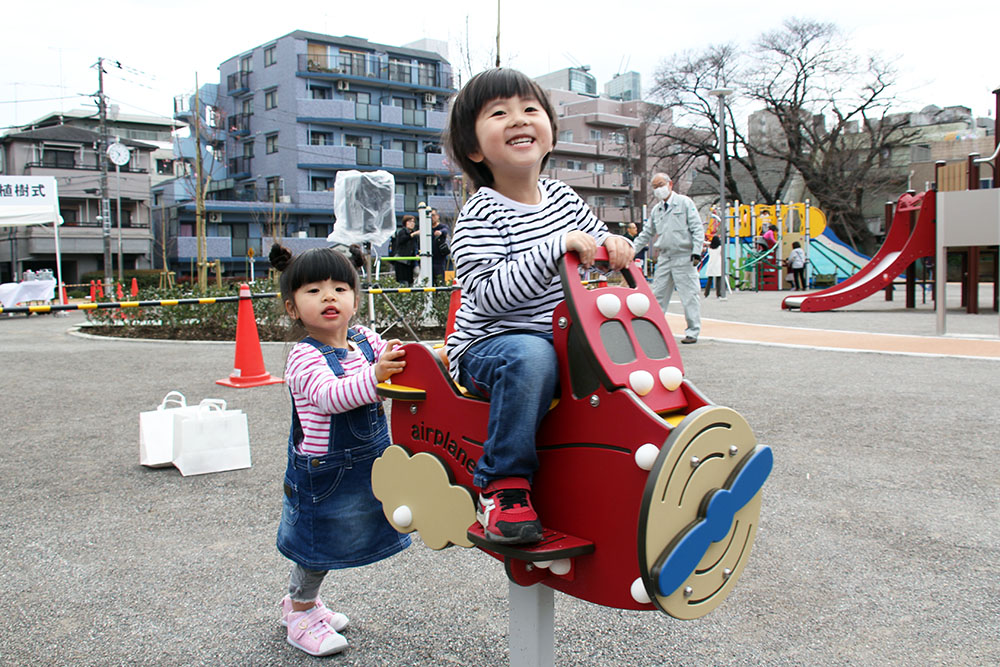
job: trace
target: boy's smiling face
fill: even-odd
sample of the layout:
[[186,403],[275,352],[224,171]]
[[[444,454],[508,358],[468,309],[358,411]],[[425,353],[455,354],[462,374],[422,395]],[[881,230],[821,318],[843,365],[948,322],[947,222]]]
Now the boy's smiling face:
[[478,150],[467,156],[475,162],[484,162],[490,169],[501,193],[504,182],[512,179],[537,181],[543,159],[554,148],[550,117],[535,98],[515,96],[508,98],[499,98],[484,105],[477,117],[475,127]]

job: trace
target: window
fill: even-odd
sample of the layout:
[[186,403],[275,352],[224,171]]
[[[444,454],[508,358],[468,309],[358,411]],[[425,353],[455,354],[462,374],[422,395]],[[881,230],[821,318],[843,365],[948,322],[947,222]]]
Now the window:
[[334,145],[334,136],[333,132],[325,131],[318,131],[312,130],[310,133],[310,145],[317,146]]
[[322,99],[327,100],[333,98],[332,89],[333,88],[321,86],[314,86],[310,88],[311,98],[314,99]]
[[329,234],[329,224],[321,224],[309,223],[308,236],[314,238],[326,238]]
[[241,113],[248,116],[253,114],[253,100],[252,96],[248,98],[241,101]]
[[266,153],[270,154],[278,152],[278,133],[274,133],[272,134],[266,135],[265,140]]
[[174,161],[171,159],[156,159],[156,173],[159,175],[169,175],[173,174],[173,169]]
[[267,200],[272,202],[277,200],[282,194],[281,181],[280,177],[271,177],[266,180],[267,192]]
[[276,45],[271,45],[273,46],[266,47],[263,52],[264,60],[264,66],[268,67],[276,63]]
[[78,219],[77,216],[78,212],[76,208],[68,209],[70,208],[60,208],[60,215],[63,220],[63,224],[74,225],[78,223]]
[[75,151],[71,150],[59,150],[51,148],[43,148],[43,155],[42,164],[47,167],[66,168],[73,168],[75,165]]
[[597,129],[591,129],[589,132],[591,142],[592,141],[599,141],[602,139],[602,135],[601,130]]
[[369,104],[371,100],[371,96],[370,93],[349,91],[344,94],[344,99],[350,101],[361,104]]
[[558,141],[562,142],[573,143],[573,134],[572,130],[563,130],[559,132]]
[[265,108],[269,110],[277,107],[277,88],[266,91],[264,96]]
[[392,97],[392,106],[399,107],[406,109],[416,109],[416,99],[411,98]]
[[625,134],[621,132],[612,132],[610,136],[611,141],[616,144],[621,145],[625,144],[626,140],[625,138]]
[[595,162],[590,166],[592,171],[597,174],[603,174],[605,166],[603,163]]
[[248,55],[240,58],[240,66],[239,71],[244,73],[248,73],[253,71],[252,62],[252,55]]
[[395,188],[396,195],[403,195],[403,211],[417,211],[418,198],[417,183],[403,183],[396,181]]
[[345,134],[344,139],[344,146],[353,146],[361,148],[367,148],[371,147],[371,137]]
[[418,62],[418,81],[419,85],[432,87],[437,85],[436,78],[436,68],[434,63]]
[[566,165],[567,169],[581,171],[585,169],[585,165],[582,161],[576,160],[567,160]]
[[254,155],[254,142],[255,141],[252,140],[242,143],[242,156],[246,158],[252,158]]
[[186,237],[190,237],[194,236],[194,223],[179,223],[179,236]]
[[405,82],[409,83],[412,82],[411,69],[411,65],[408,61],[404,61],[397,58],[389,58],[389,79],[393,81]]
[[332,191],[334,187],[334,178],[326,176],[311,176],[310,189],[313,191]]

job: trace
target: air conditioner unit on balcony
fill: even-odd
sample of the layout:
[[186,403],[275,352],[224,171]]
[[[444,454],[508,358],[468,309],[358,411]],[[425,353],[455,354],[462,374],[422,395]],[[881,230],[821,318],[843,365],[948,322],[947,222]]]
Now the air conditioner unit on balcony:
[[428,186],[438,186],[438,176],[427,176],[425,179],[425,184]]
[[424,93],[424,101],[425,105],[434,105],[437,101],[436,94],[432,93]]
[[336,83],[336,89],[339,91],[349,91],[350,89],[348,81],[342,80],[338,80]]
[[279,204],[280,203],[291,203],[291,199],[290,195],[282,195],[278,197]]
[[222,217],[221,212],[215,211],[217,212],[208,212],[207,219],[209,223],[222,223]]

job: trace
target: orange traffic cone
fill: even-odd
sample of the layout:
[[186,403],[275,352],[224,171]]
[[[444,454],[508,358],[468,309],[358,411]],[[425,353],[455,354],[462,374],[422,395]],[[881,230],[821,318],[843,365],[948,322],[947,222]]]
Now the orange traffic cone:
[[103,299],[105,297],[104,292],[104,286],[103,282],[98,282],[97,285],[98,294],[99,298]]
[[137,280],[134,276],[131,281],[130,294],[133,298],[134,297],[138,296],[139,289],[138,288]]
[[258,332],[248,284],[241,284],[235,347],[234,369],[228,378],[217,380],[217,384],[239,388],[243,388],[281,383],[283,379],[269,375],[264,365]]
[[90,293],[89,298],[91,303],[95,302],[96,296],[96,290],[95,281],[91,280],[90,283]]
[[124,295],[121,283],[116,283],[116,288],[117,298],[120,302],[124,300]]
[[69,303],[67,292],[64,283],[61,287],[61,305],[65,305]]

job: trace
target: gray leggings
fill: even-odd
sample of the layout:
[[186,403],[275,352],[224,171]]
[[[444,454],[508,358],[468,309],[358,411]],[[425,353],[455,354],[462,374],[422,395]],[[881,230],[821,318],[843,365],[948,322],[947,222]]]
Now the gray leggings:
[[317,599],[319,595],[319,589],[328,571],[319,571],[309,570],[296,563],[291,570],[288,590],[291,600],[295,602],[311,602]]

